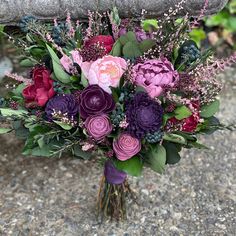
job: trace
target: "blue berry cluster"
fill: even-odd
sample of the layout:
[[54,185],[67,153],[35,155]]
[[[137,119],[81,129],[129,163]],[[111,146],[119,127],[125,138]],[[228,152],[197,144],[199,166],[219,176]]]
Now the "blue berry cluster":
[[52,30],[52,37],[55,43],[59,45],[60,46],[64,46],[65,44],[66,34],[67,34],[69,30],[68,26],[65,21],[63,24],[63,22],[59,24],[58,25],[53,27]]
[[26,16],[22,17],[19,24],[18,25],[20,28],[22,32],[27,33],[29,32],[29,24],[32,24],[37,22],[37,19],[35,17],[31,16]]
[[120,122],[124,120],[125,119],[125,115],[121,107],[121,106],[118,105],[114,111],[112,112],[111,117],[112,124],[117,127],[119,126]]
[[159,130],[160,131],[157,131],[153,133],[148,133],[145,137],[146,141],[149,143],[154,144],[152,143],[156,143],[160,141],[161,141],[161,140],[163,136],[163,132]]
[[194,62],[201,57],[201,53],[197,45],[193,40],[190,40],[183,43],[184,44],[180,47],[179,51],[179,55],[176,62],[178,64],[183,64],[187,66],[189,66]]
[[63,93],[63,90],[60,83],[56,81],[54,81],[53,84],[54,91],[57,93]]
[[122,102],[128,101],[134,97],[134,89],[133,85],[129,84],[125,85],[125,86],[121,88],[121,94],[120,92],[119,102],[124,103]]

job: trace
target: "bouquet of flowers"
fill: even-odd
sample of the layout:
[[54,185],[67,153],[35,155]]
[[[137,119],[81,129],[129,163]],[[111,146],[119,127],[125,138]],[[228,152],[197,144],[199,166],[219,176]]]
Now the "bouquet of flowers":
[[144,167],[148,168],[161,174],[167,165],[175,164],[180,161],[180,151],[184,148],[207,148],[200,143],[196,135],[205,133],[209,134],[224,127],[214,116],[219,108],[219,102],[217,98],[222,86],[214,77],[223,69],[235,61],[236,56],[221,60],[215,60],[210,50],[201,50],[189,34],[196,24],[197,20],[193,20],[187,15],[183,18],[177,20],[173,18],[181,8],[181,4],[159,20],[145,19],[145,10],[138,19],[120,19],[116,8],[104,14],[89,12],[87,22],[72,22],[69,13],[65,22],[59,22],[55,19],[53,24],[43,23],[31,16],[24,17],[19,24],[21,34],[7,36],[17,46],[21,54],[20,66],[28,68],[28,76],[23,77],[16,74],[6,74],[15,81],[8,86],[9,94],[1,99],[0,108],[1,120],[3,124],[0,133],[15,131],[16,136],[26,141],[22,154],[47,157],[58,156],[68,152],[81,159],[94,159],[104,166],[104,174],[101,180],[98,198],[98,210],[101,215],[119,219],[125,217],[125,200],[127,196],[133,196],[126,175],[140,176]]

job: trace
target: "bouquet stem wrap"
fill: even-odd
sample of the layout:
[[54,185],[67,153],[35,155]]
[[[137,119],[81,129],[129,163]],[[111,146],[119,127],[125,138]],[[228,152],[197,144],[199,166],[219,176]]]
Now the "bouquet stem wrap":
[[126,198],[131,192],[127,179],[127,175],[125,172],[117,170],[110,160],[105,163],[104,175],[101,180],[100,187],[98,195],[98,213],[102,220],[104,218],[109,218],[112,220],[122,220],[126,218]]

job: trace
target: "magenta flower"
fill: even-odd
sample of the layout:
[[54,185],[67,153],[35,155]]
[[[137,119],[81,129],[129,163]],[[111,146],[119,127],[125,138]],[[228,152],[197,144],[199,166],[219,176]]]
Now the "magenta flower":
[[100,114],[102,115],[88,117],[85,122],[85,126],[89,135],[91,135],[94,139],[98,141],[103,139],[105,136],[109,135],[112,131],[112,125],[110,121],[108,116],[105,114]]
[[126,133],[122,133],[124,134],[120,134],[118,138],[113,142],[113,149],[116,155],[119,160],[124,161],[129,159],[136,155],[136,154],[140,152],[141,148],[141,142],[137,139],[133,137]]
[[177,71],[175,71],[173,65],[165,58],[161,58],[159,59],[155,59],[149,60],[143,63],[144,64],[139,63],[133,67],[132,75],[132,79],[135,84],[139,86],[142,86],[152,98],[160,96],[165,88],[172,87],[175,85],[179,78],[179,75]]

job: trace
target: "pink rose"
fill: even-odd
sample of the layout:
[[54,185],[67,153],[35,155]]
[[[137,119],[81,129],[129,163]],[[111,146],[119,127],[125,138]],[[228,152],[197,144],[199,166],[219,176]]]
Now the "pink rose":
[[96,140],[98,141],[102,139],[111,133],[113,128],[108,116],[105,114],[100,114],[102,115],[92,116],[88,117],[85,122],[85,126],[89,134],[90,135]]
[[122,161],[123,161],[127,160],[131,158],[135,155],[140,152],[141,148],[141,141],[133,137],[126,133],[122,133],[124,134],[119,135],[118,139],[113,141],[113,149],[116,154],[117,158]]
[[83,61],[82,55],[81,57],[79,50],[78,52],[78,50],[74,50],[70,52],[72,56],[73,62],[79,65],[80,67],[82,65]]
[[174,86],[179,79],[179,75],[177,71],[175,71],[173,65],[165,58],[160,58],[159,60],[155,59],[149,60],[145,62],[142,64],[140,63],[134,66],[132,72],[132,79],[136,85],[141,86],[143,87],[152,98],[160,96],[162,94],[163,90],[169,87],[174,87]]
[[83,62],[82,69],[82,70],[85,76],[88,80],[90,85],[97,84],[107,92],[111,94],[111,91],[110,86],[113,87],[118,87],[121,78],[127,68],[127,63],[124,59],[119,57],[115,57],[108,55],[94,62],[85,64]]

